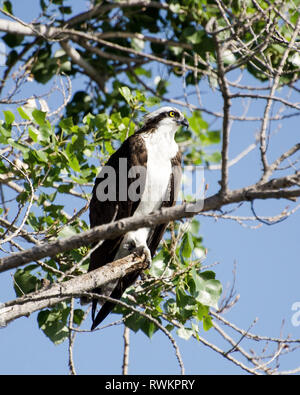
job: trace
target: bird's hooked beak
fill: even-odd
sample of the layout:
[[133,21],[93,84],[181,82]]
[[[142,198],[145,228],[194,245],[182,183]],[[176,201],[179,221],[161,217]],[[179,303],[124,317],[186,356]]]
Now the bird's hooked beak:
[[182,118],[184,119],[178,121],[178,124],[182,126],[187,128],[189,127],[189,123],[186,118]]

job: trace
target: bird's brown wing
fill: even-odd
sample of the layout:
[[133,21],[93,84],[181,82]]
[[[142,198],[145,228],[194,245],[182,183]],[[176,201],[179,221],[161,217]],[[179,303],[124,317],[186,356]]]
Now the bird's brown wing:
[[[133,215],[140,202],[140,197],[137,201],[133,201],[128,197],[120,196],[120,182],[124,183],[124,178],[122,178],[125,174],[127,178],[127,187],[139,178],[139,175],[132,177],[128,177],[128,170],[134,166],[147,166],[147,151],[143,140],[141,136],[130,136],[122,145],[110,158],[105,166],[106,170],[108,166],[115,172],[115,186],[110,185],[111,190],[115,192],[115,200],[100,201],[97,197],[97,188],[102,180],[101,173],[96,179],[90,204],[90,226],[93,227],[108,223],[115,220],[119,220]],[[91,254],[89,267],[88,271],[94,270],[108,263],[113,261],[124,236],[121,236],[114,239],[107,239]],[[115,305],[106,301],[95,319],[97,300],[92,301],[92,309],[93,329],[106,317]],[[124,291],[136,278],[125,278],[119,280],[119,281],[111,295],[112,298],[119,299]],[[93,292],[101,294],[101,289],[97,288]],[[141,189],[139,196],[144,192]],[[124,172],[124,166],[126,166],[126,172]],[[121,157],[121,169],[119,168],[120,164]],[[141,183],[142,188],[145,183]],[[126,164],[123,160],[126,159]]]

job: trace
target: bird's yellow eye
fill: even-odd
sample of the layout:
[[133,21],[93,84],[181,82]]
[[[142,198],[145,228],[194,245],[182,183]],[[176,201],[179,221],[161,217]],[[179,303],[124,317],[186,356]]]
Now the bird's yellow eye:
[[175,117],[175,112],[174,111],[170,111],[169,114],[170,117]]

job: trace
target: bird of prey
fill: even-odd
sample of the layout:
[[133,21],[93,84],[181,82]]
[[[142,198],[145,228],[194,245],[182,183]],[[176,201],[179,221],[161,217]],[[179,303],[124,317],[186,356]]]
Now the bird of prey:
[[[175,141],[174,137],[177,130],[180,126],[188,127],[189,125],[183,114],[176,108],[165,106],[145,115],[143,126],[123,142],[119,149],[112,155],[97,177],[95,183],[89,209],[90,226],[94,227],[131,216],[143,216],[161,208],[173,206],[176,202],[181,182],[181,154]],[[92,253],[90,257],[89,271],[94,270],[108,263],[126,256],[136,251],[143,252],[150,263],[168,224],[162,224],[152,228],[142,228],[135,231],[131,231],[114,239],[106,239]],[[116,299],[120,299],[124,291],[135,282],[141,272],[126,275],[126,276],[101,288],[96,288],[94,292]],[[96,308],[98,302],[95,298],[92,302],[92,330],[98,326],[114,308],[115,304],[106,300],[96,316]]]

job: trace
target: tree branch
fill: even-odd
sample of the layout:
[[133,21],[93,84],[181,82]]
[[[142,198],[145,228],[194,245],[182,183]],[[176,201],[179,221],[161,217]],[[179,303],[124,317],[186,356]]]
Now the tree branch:
[[[221,172],[221,179],[220,183],[222,196],[226,194],[228,186],[228,154],[229,144],[230,122],[230,106],[231,108],[230,92],[226,77],[226,74],[224,66],[223,54],[226,47],[221,47],[217,34],[212,32],[216,48],[216,57],[218,69],[217,70],[219,84],[221,91],[223,99],[223,114],[222,141],[222,149],[221,153],[222,157]],[[217,28],[217,26],[214,27]]]
[[77,50],[68,43],[68,41],[60,41],[60,44],[62,48],[66,53],[72,60],[75,63],[83,69],[87,75],[91,77],[98,85],[100,89],[104,92],[105,92],[105,84],[101,74],[98,73],[89,63],[85,61]]
[[124,331],[123,335],[124,343],[123,360],[122,371],[123,375],[128,375],[129,356],[130,337],[130,329],[124,325]]
[[70,298],[70,294],[79,294],[96,288],[123,277],[128,274],[146,268],[144,259],[133,254],[113,262],[93,271],[60,283],[55,283],[48,288],[39,290],[14,300],[5,303],[0,306],[0,326],[5,326],[10,322],[22,316],[27,316],[34,312],[44,308],[53,306],[62,301]]
[[101,2],[90,10],[77,15],[69,19],[66,23],[69,26],[84,22],[89,19],[95,18],[100,15],[102,15],[110,11],[115,8],[136,7],[158,8],[163,9],[169,9],[170,5],[166,3],[154,1],[144,0],[133,0],[125,1],[123,0],[118,2],[104,5]]
[[258,199],[268,199],[272,198],[279,199],[283,198],[293,200],[300,196],[300,189],[287,190],[285,189],[276,190],[269,188],[264,189],[264,185],[254,185],[252,186],[228,192],[225,196],[219,193],[211,196],[203,201],[199,200],[194,203],[188,203],[168,208],[164,208],[146,216],[132,217],[127,218],[96,227],[90,230],[74,236],[39,245],[25,251],[14,253],[6,257],[0,259],[0,272],[12,269],[32,261],[35,261],[50,256],[54,256],[60,253],[83,246],[87,246],[100,240],[107,239],[112,239],[120,236],[125,233],[144,227],[152,227],[164,223],[184,218],[190,218],[201,212],[214,210],[218,210],[225,205]]
[[269,122],[269,116],[273,102],[273,98],[278,87],[280,80],[281,75],[285,64],[292,47],[297,39],[300,27],[300,17],[298,17],[297,23],[294,31],[290,41],[284,52],[279,65],[276,70],[276,72],[272,87],[265,107],[263,121],[261,126],[260,135],[260,144],[261,158],[263,169],[265,174],[268,170],[269,166],[266,154],[267,152],[267,135],[266,137],[267,126]]

